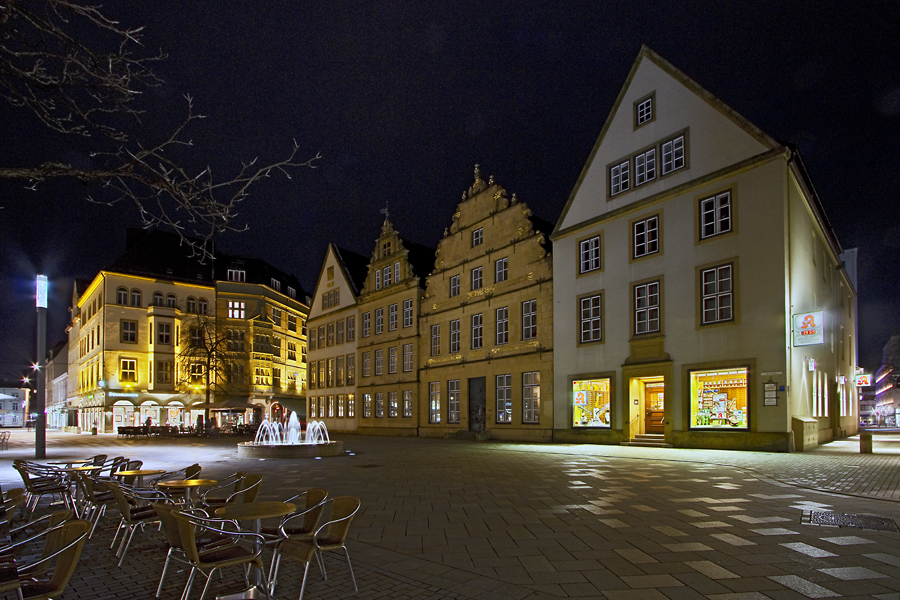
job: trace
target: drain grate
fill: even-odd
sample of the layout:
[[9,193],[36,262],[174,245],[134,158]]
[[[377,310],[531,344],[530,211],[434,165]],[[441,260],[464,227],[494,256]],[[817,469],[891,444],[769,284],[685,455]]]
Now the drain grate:
[[850,527],[882,531],[900,532],[900,529],[894,520],[889,518],[870,515],[845,514],[832,512],[816,511],[804,511],[801,522],[805,524],[844,527]]

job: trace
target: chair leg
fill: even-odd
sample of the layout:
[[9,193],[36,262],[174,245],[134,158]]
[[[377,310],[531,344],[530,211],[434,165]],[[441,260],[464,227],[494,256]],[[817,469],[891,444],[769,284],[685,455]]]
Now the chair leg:
[[192,567],[189,576],[188,581],[187,581],[183,592],[180,600],[188,600],[193,581],[197,570],[196,568]]
[[358,592],[358,589],[351,563],[348,550],[345,545],[343,548],[346,558],[349,570],[354,587],[355,592]]
[[171,547],[167,554],[167,556],[156,593],[155,597],[159,598],[161,593],[165,578],[168,567],[170,562],[173,549]]
[[124,524],[125,524],[123,517],[119,522],[110,546],[110,550],[114,547],[119,534],[122,530]]
[[214,567],[208,574],[206,583],[200,597],[200,600],[204,600],[209,587],[210,586],[213,573],[218,569]]
[[[127,542],[123,550],[122,550],[120,559],[118,563],[119,568],[122,564],[126,555],[131,542],[133,538],[135,533],[136,527],[133,526],[129,528],[129,532],[127,538]],[[123,542],[125,541],[123,538]]]
[[304,572],[299,600],[302,600],[304,593],[305,589],[305,585],[307,578],[309,567],[309,562],[306,562]]
[[269,577],[269,593],[274,593],[277,580],[277,576],[280,565],[281,556],[279,551],[276,549],[273,554],[272,561],[270,568]]

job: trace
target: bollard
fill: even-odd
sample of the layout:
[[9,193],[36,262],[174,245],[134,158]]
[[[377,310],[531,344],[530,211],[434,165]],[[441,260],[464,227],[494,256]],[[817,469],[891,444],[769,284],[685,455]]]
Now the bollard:
[[873,452],[873,446],[872,433],[863,430],[860,434],[860,453],[864,453],[869,454]]

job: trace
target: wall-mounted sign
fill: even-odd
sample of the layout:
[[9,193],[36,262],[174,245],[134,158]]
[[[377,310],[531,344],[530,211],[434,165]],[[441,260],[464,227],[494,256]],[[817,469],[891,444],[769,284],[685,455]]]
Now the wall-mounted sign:
[[793,337],[793,344],[795,347],[819,344],[824,344],[824,311],[818,311],[792,315]]
[[811,358],[808,361],[808,370],[813,373],[816,369],[816,364],[815,359]]
[[855,385],[858,387],[867,387],[872,386],[872,378],[871,374],[861,374],[855,376]]

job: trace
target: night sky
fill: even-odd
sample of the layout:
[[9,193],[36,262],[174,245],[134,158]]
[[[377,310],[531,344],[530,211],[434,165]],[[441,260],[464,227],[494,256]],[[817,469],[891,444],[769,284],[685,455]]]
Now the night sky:
[[[208,165],[223,176],[235,171],[243,160],[278,161],[297,141],[301,158],[323,155],[315,170],[297,170],[291,180],[276,176],[257,186],[240,213],[250,231],[217,238],[219,249],[258,257],[297,275],[311,294],[328,241],[370,256],[386,202],[395,226],[405,238],[434,247],[478,164],[543,218],[556,222],[642,43],[647,45],[774,138],[798,145],[843,248],[859,247],[860,361],[870,371],[878,367],[884,342],[900,325],[896,263],[900,237],[897,185],[900,100],[899,6],[892,2],[825,3],[781,2],[728,3],[666,2],[497,2],[239,2],[231,0],[165,2],[106,3],[104,11],[129,26],[144,26],[143,41],[148,55],[162,49],[169,57],[154,69],[165,82],[142,99],[149,111],[137,132],[148,142],[183,119],[186,93],[207,118],[190,129],[193,146],[183,159],[193,170]],[[20,181],[0,181],[0,378],[16,375],[34,360],[33,275],[43,271],[52,281],[47,347],[64,338],[74,277],[90,278],[124,250],[125,226],[140,224],[132,205],[98,206],[83,199],[97,190],[67,181],[46,183],[29,192]],[[90,166],[90,143],[46,133],[27,112],[4,106],[0,111],[0,165],[17,166],[52,158]]]

